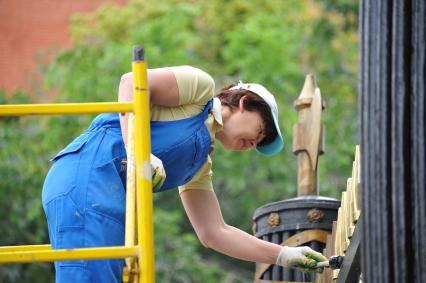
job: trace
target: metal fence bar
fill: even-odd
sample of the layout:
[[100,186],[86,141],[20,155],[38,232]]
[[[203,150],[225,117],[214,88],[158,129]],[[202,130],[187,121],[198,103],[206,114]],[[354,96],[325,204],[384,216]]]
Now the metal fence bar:
[[[136,177],[136,195],[127,196],[127,201],[134,204],[126,207],[126,216],[130,216],[132,225],[128,226],[129,222],[126,223],[126,242],[124,246],[52,250],[50,245],[36,245],[0,247],[0,263],[49,262],[67,260],[130,258],[138,257],[139,261],[134,268],[139,276],[133,277],[132,282],[155,283],[154,255],[152,186],[150,164],[150,154],[151,150],[150,139],[150,132],[149,95],[147,79],[147,66],[144,60],[144,50],[140,47],[134,47],[134,59],[132,64],[134,93],[134,98],[133,102],[77,103],[49,104],[0,105],[0,116],[49,115],[66,114],[124,113],[131,112],[135,114],[134,126],[131,130],[138,129],[134,135],[134,162],[130,166],[135,166],[133,173]],[[138,245],[135,245],[135,226],[137,220],[137,237]],[[137,216],[135,221],[135,206],[136,202]]]
[[52,104],[27,104],[5,105],[0,105],[0,116],[13,116],[36,115],[45,115],[68,114],[85,114],[108,113],[113,113],[118,112],[122,113],[129,112],[133,112],[133,103],[131,102],[121,103],[123,102],[107,102],[103,103],[74,103]]
[[425,256],[426,250],[426,220],[425,166],[426,162],[425,145],[425,93],[426,47],[425,43],[426,27],[426,4],[424,0],[366,0],[361,2],[360,18],[361,44],[360,98],[361,154],[362,213],[361,258],[363,282],[426,282]]
[[128,247],[120,246],[114,247],[88,248],[75,249],[45,250],[33,250],[4,252],[0,252],[0,263],[18,263],[41,262],[48,262],[68,260],[100,259],[124,258],[138,255],[139,246]]
[[5,252],[23,251],[36,250],[51,250],[51,245],[49,244],[46,244],[42,245],[27,245],[9,246],[4,246],[0,247],[0,256]]
[[135,127],[137,130],[135,133],[135,150],[136,172],[136,181],[137,191],[136,195],[137,201],[137,224],[138,242],[140,247],[139,254],[139,259],[144,259],[139,262],[140,266],[140,270],[139,283],[151,283],[155,282],[154,257],[153,220],[153,206],[152,185],[150,165],[150,155],[151,151],[150,136],[150,123],[149,94],[147,80],[147,66],[144,60],[144,50],[140,47],[135,47],[133,51],[133,62],[132,66],[133,76],[133,84],[135,108]]
[[[128,126],[127,153],[127,173],[126,196],[126,207],[125,230],[125,247],[134,246],[136,243],[136,187],[135,144],[135,138],[134,140],[135,132],[135,118],[133,113],[129,113]],[[137,265],[136,258],[132,257],[130,258],[126,258],[126,266],[123,271],[123,282],[128,282],[132,280],[131,282],[135,282],[137,280],[134,275],[136,273]]]

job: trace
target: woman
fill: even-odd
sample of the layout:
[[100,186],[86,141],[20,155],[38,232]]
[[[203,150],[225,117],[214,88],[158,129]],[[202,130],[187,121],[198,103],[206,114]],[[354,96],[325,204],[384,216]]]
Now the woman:
[[[224,222],[212,184],[212,162],[209,155],[216,139],[228,150],[242,151],[254,148],[262,154],[273,155],[282,149],[283,144],[278,122],[278,111],[274,97],[262,85],[241,83],[223,90],[213,99],[214,81],[208,74],[194,67],[181,66],[148,70],[148,83],[150,90],[151,112],[151,134],[152,146],[151,165],[153,170],[154,192],[169,190],[178,187],[183,206],[198,237],[204,246],[233,257],[248,261],[278,264],[285,267],[299,268],[303,270],[314,268],[316,262],[326,260],[323,256],[307,247],[286,247],[260,240]],[[49,234],[53,249],[102,246],[118,246],[124,244],[125,198],[126,162],[127,115],[101,114],[95,118],[90,127],[63,150],[53,159],[54,163],[46,178],[43,190],[43,206],[48,220]],[[57,282],[120,282],[124,260],[82,260],[55,262]],[[122,75],[119,90],[119,102],[133,101],[132,73]]]

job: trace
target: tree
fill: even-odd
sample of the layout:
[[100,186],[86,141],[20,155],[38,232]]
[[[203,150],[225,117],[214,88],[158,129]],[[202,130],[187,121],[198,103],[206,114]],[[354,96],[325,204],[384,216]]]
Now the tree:
[[[323,115],[326,128],[326,154],[320,158],[320,182],[322,195],[338,197],[345,186],[351,170],[354,148],[357,142],[356,89],[358,67],[357,16],[357,6],[347,1],[298,1],[258,0],[248,1],[236,0],[194,1],[160,0],[152,1],[132,0],[124,7],[105,5],[94,13],[74,16],[70,27],[75,48],[62,51],[50,65],[44,67],[45,88],[58,90],[57,102],[115,101],[120,75],[130,70],[131,48],[134,44],[144,44],[150,68],[174,65],[194,65],[209,72],[215,78],[217,90],[225,82],[242,80],[262,83],[276,94],[280,110],[280,118],[285,140],[285,149],[279,155],[269,158],[251,152],[241,153],[226,152],[219,145],[213,154],[214,184],[226,222],[251,233],[251,217],[256,208],[269,202],[296,196],[296,160],[291,152],[292,125],[298,120],[292,105],[302,87],[306,73],[313,72],[316,76],[327,107]],[[172,191],[155,195],[156,266],[158,282],[247,282],[253,277],[254,265],[231,259],[202,247],[196,238],[184,213],[176,192]],[[8,122],[10,132],[19,125],[25,136],[37,135],[40,140],[28,154],[27,166],[33,168],[20,175],[28,182],[15,185],[39,188],[49,165],[47,160],[89,125],[92,116],[62,116],[36,120],[19,119]],[[35,224],[27,223],[28,211],[16,218],[24,224],[10,223],[12,232],[31,227],[38,240],[48,241],[41,207],[34,211]],[[25,195],[22,190],[15,191],[12,185],[7,191],[11,198],[20,198],[36,205],[40,203],[38,194]],[[19,133],[11,132],[13,142],[7,142],[8,150],[2,159],[11,158],[25,145],[16,142]],[[13,167],[0,171],[2,182],[14,183],[13,177],[23,170]],[[40,271],[25,270],[27,279],[37,273],[41,282],[47,282]],[[19,237],[15,242],[11,231],[10,244],[21,243]]]

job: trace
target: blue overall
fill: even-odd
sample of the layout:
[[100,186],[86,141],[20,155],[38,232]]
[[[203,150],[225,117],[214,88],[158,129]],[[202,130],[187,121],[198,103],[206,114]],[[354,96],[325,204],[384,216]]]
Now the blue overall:
[[[94,119],[89,128],[54,157],[54,162],[46,178],[43,188],[42,201],[48,224],[49,236],[53,249],[64,249],[84,247],[111,246],[124,246],[125,203],[126,169],[125,163],[126,155],[119,122],[119,114],[101,114]],[[210,135],[204,123],[213,104],[210,100],[202,112],[190,118],[172,121],[151,121],[151,129],[152,153],[162,160],[167,176],[163,185],[158,191],[163,191],[175,188],[188,182],[206,161],[211,145]],[[124,259],[94,260],[62,261],[55,262],[56,282],[64,283],[71,282],[97,282],[102,283],[121,282]]]

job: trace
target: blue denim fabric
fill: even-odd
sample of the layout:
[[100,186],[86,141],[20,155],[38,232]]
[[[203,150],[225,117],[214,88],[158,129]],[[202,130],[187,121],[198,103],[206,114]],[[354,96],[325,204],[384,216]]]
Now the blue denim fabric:
[[[126,167],[122,165],[127,156],[121,134],[118,114],[101,114],[96,117],[87,131],[78,137],[53,158],[54,162],[46,178],[43,188],[42,201],[48,224],[49,235],[53,249],[62,249],[124,245]],[[185,119],[167,122],[151,122],[151,133],[152,152],[163,161],[167,176],[165,183],[159,191],[171,189],[183,184],[190,180],[206,161],[210,146],[210,136],[204,124],[212,105],[211,100],[202,112],[196,116]],[[112,260],[84,260],[55,262],[56,282],[62,283],[73,282],[121,282],[124,259]]]

